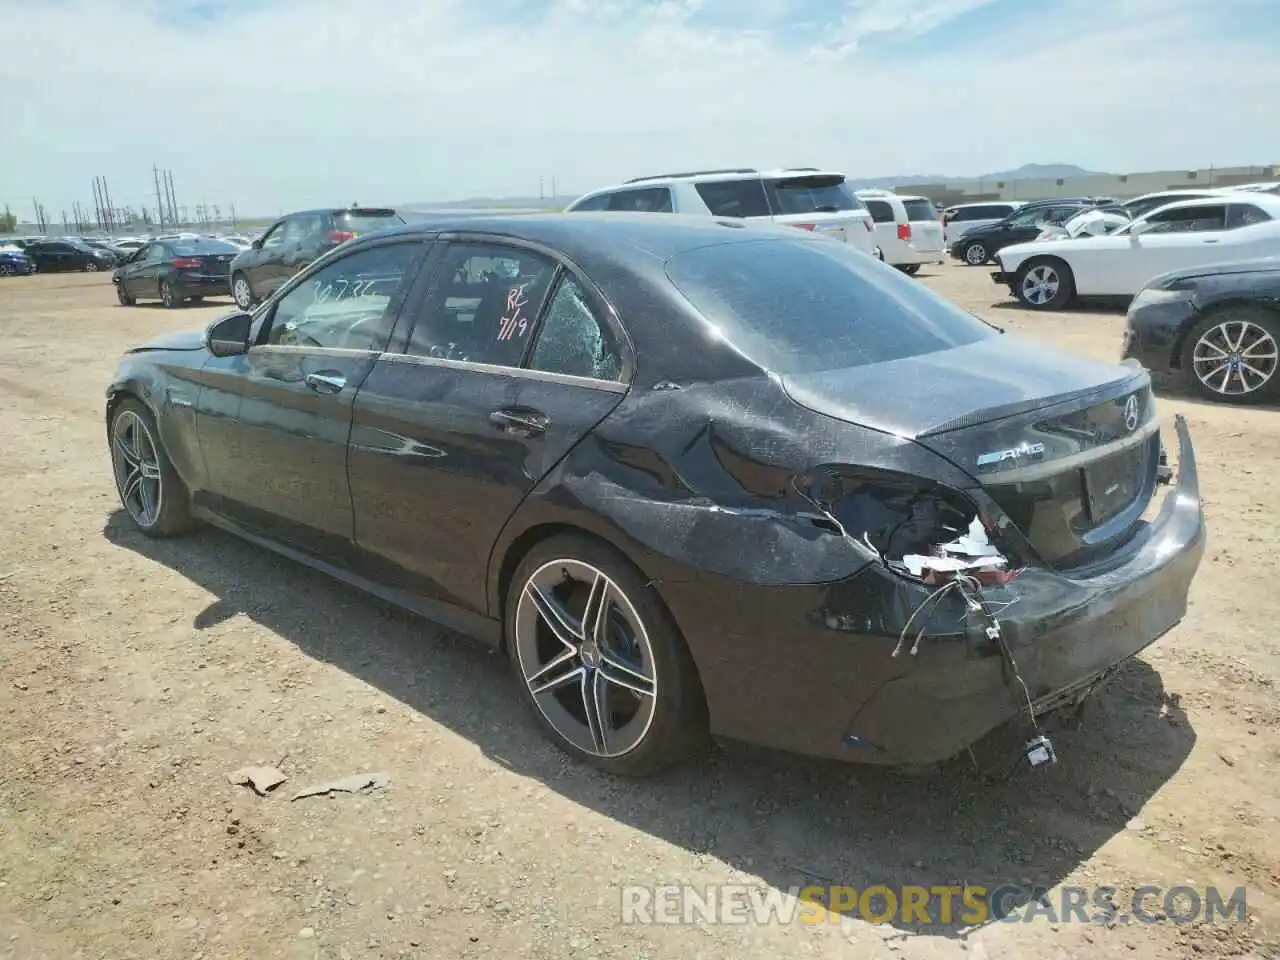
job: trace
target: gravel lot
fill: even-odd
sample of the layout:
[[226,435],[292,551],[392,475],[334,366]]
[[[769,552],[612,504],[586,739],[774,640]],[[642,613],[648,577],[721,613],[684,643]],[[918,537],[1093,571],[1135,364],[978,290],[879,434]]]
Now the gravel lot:
[[[102,420],[103,390],[122,348],[165,331],[204,324],[230,301],[177,311],[117,307],[106,275],[49,275],[0,281],[0,508],[5,520],[0,565],[0,957],[32,958],[755,957],[1214,957],[1280,955],[1280,709],[1277,705],[1279,591],[1274,582],[1279,522],[1267,480],[1280,474],[1280,419],[1274,409],[1236,409],[1165,394],[1162,416],[1186,415],[1196,444],[1211,538],[1185,623],[1121,672],[1079,723],[1054,734],[1061,762],[1043,773],[1006,775],[1011,744],[996,737],[978,752],[983,764],[957,763],[932,780],[727,746],[702,764],[648,783],[618,782],[566,762],[528,723],[500,658],[303,568],[211,530],[171,542],[148,542],[123,524],[111,482]],[[1124,892],[1140,884],[1248,887],[1248,924],[996,923],[968,933],[944,924],[920,931],[853,920],[813,925],[622,925],[619,884],[734,881],[780,890],[807,883],[1112,885]],[[1121,310],[1099,308],[1042,317],[1014,309],[984,271],[949,265],[928,270],[919,279],[998,324],[1082,353],[1112,359],[1120,350]],[[391,775],[383,791],[290,801],[296,787],[368,770]],[[266,798],[226,782],[228,772],[252,763],[276,764],[290,780]]]

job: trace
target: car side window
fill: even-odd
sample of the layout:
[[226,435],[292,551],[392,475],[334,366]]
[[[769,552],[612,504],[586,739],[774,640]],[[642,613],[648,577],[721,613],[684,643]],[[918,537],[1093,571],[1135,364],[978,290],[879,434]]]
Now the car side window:
[[279,300],[269,320],[265,344],[280,346],[300,346],[335,349],[383,350],[389,337],[395,318],[392,306],[422,247],[416,242],[406,242],[363,249],[331,262],[292,289]]
[[650,212],[669,213],[673,212],[670,190],[666,186],[618,191],[609,196],[608,210],[618,212]]
[[611,331],[597,319],[581,286],[574,278],[566,274],[557,286],[543,318],[529,362],[530,369],[602,380],[617,381],[622,375],[622,357]]
[[1216,204],[1208,206],[1182,207],[1156,213],[1149,217],[1150,228],[1147,232],[1151,234],[1220,231],[1226,227],[1226,204]]
[[262,248],[269,248],[281,245],[284,241],[286,228],[289,222],[287,221],[278,224],[274,227],[263,237]]
[[452,244],[445,254],[410,337],[406,351],[409,355],[518,367],[531,340],[536,318],[557,265],[548,257],[520,248],[497,244]]
[[606,193],[585,199],[573,207],[571,212],[585,212],[602,211],[608,208],[611,197],[611,195]]
[[864,202],[875,223],[891,223],[895,221],[893,210],[891,206],[888,202],[881,200],[864,199]]
[[144,257],[140,258],[140,261],[148,264],[157,263],[164,259],[165,249],[163,245],[159,243],[152,243],[146,249],[146,253]]
[[712,181],[696,183],[695,189],[713,216],[739,218],[770,216],[771,212],[765,193],[763,183],[758,178],[749,180]]
[[314,218],[308,217],[297,217],[287,221],[284,229],[282,242],[287,245],[299,243],[305,240],[312,231]]
[[1270,221],[1272,217],[1265,211],[1255,205],[1236,203],[1228,205],[1226,229],[1233,229]]

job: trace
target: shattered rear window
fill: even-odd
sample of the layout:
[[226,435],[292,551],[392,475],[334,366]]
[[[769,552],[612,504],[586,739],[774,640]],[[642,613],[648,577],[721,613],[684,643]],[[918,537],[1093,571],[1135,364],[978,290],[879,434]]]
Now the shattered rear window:
[[999,334],[997,330],[914,281],[838,241],[821,239],[763,239],[701,247],[675,255],[665,264],[668,277],[685,298],[718,329],[721,335],[762,367],[783,375],[880,363],[967,345]]

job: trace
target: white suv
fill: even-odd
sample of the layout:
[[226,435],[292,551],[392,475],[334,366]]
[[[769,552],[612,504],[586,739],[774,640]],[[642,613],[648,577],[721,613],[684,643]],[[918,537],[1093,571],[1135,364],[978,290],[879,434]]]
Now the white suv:
[[1007,217],[1020,207],[1022,203],[1015,201],[996,201],[992,202],[959,204],[949,207],[944,211],[942,219],[945,234],[944,241],[948,248],[971,230],[999,222]]
[[700,171],[636,178],[625,183],[587,193],[565,208],[567,212],[601,211],[674,213],[745,219],[789,225],[831,236],[873,256],[879,256],[872,218],[865,205],[846,184],[844,174],[810,167],[768,171],[749,169]]
[[931,200],[922,196],[902,195],[886,190],[857,190],[857,195],[865,203],[875,222],[876,241],[886,262],[909,274],[915,274],[923,263],[945,263],[943,227],[938,221],[936,208]]

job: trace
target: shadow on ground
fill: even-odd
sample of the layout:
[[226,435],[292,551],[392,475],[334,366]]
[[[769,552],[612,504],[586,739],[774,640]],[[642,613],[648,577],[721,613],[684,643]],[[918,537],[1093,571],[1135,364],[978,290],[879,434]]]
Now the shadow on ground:
[[[1077,299],[1071,302],[1065,311],[1045,310],[1037,314],[1048,318],[1061,318],[1064,312],[1071,314],[1125,315],[1132,297],[1123,298],[1097,298]],[[1025,313],[1036,313],[1010,295],[1009,299],[994,302],[990,305],[992,309],[1009,310]]]
[[[1196,737],[1175,697],[1166,696],[1158,673],[1138,659],[1122,668],[1081,718],[1048,721],[1060,762],[1040,772],[1010,766],[1027,737],[1026,729],[1000,731],[927,779],[911,779],[888,770],[806,759],[735,746],[723,746],[698,763],[651,781],[621,781],[569,761],[539,734],[519,697],[504,657],[230,535],[208,528],[180,540],[151,540],[136,533],[119,511],[106,524],[103,536],[183,575],[218,598],[192,617],[198,631],[242,613],[318,660],[335,665],[478,745],[493,762],[540,781],[575,802],[687,850],[721,859],[783,891],[810,884],[872,885],[959,885],[1053,887],[1120,830],[1176,772],[1191,750]],[[929,933],[954,936],[962,931],[959,900],[953,922],[945,925],[936,909]],[[1026,902],[1027,895],[1013,895],[1005,903],[1010,909]],[[904,934],[921,928],[894,923]]]

